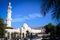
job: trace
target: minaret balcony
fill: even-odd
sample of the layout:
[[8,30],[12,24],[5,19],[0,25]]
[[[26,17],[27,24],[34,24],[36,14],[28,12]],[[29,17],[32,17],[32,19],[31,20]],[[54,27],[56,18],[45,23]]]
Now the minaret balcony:
[[13,13],[12,12],[9,8],[7,12],[9,13]]
[[13,7],[9,6],[7,7],[10,9]]
[[7,21],[11,21],[13,19],[11,18],[7,18]]

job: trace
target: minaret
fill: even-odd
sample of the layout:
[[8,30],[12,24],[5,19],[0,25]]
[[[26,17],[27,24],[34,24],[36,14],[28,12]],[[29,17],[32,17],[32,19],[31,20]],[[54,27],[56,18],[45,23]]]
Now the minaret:
[[7,27],[11,27],[11,22],[12,20],[11,15],[12,11],[11,10],[12,6],[11,8],[11,3],[9,2],[7,13],[7,17],[6,21]]

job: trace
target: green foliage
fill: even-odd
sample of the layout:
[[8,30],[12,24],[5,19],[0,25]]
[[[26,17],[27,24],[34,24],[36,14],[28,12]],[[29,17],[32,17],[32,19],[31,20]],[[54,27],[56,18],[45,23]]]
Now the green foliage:
[[[52,39],[53,40],[59,40],[60,38],[60,23],[55,26],[51,24],[53,23],[49,23],[49,24],[45,26],[46,31],[44,32],[49,33],[50,33],[50,37],[49,35],[50,39],[51,40]],[[58,38],[59,39],[57,39],[57,38]]]
[[46,31],[44,32],[49,33],[53,31],[51,30],[55,31],[56,30],[53,24],[52,26],[52,23],[49,23],[49,24],[45,26]]
[[2,36],[3,38],[6,31],[5,30],[5,26],[3,18],[0,18],[0,39]]
[[60,22],[56,27],[56,34],[60,39]]

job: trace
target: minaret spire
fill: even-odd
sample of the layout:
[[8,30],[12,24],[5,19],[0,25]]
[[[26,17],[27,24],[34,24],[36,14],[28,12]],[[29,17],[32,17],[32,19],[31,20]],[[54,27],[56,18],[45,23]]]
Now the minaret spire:
[[11,2],[9,2],[10,7],[11,6]]
[[9,2],[9,4],[8,8],[13,8],[11,6],[11,2]]
[[9,2],[7,13],[7,17],[6,21],[7,27],[11,27],[11,23],[12,19],[11,16],[12,10],[11,12],[12,5],[11,7],[11,2]]

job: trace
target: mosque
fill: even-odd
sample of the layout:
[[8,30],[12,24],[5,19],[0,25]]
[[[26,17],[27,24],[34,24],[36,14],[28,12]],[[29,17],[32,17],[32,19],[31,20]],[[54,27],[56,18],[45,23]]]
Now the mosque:
[[7,13],[6,24],[7,24],[5,30],[8,32],[5,33],[5,37],[7,37],[11,39],[11,38],[18,37],[18,35],[21,39],[24,35],[24,39],[26,37],[27,31],[30,33],[32,33],[32,35],[40,34],[37,36],[43,36],[43,33],[45,33],[45,31],[44,27],[37,28],[33,28],[29,27],[26,23],[23,24],[21,28],[12,28],[11,24],[12,20],[11,13],[12,15],[12,9],[11,11],[12,7],[10,1],[9,3]]

